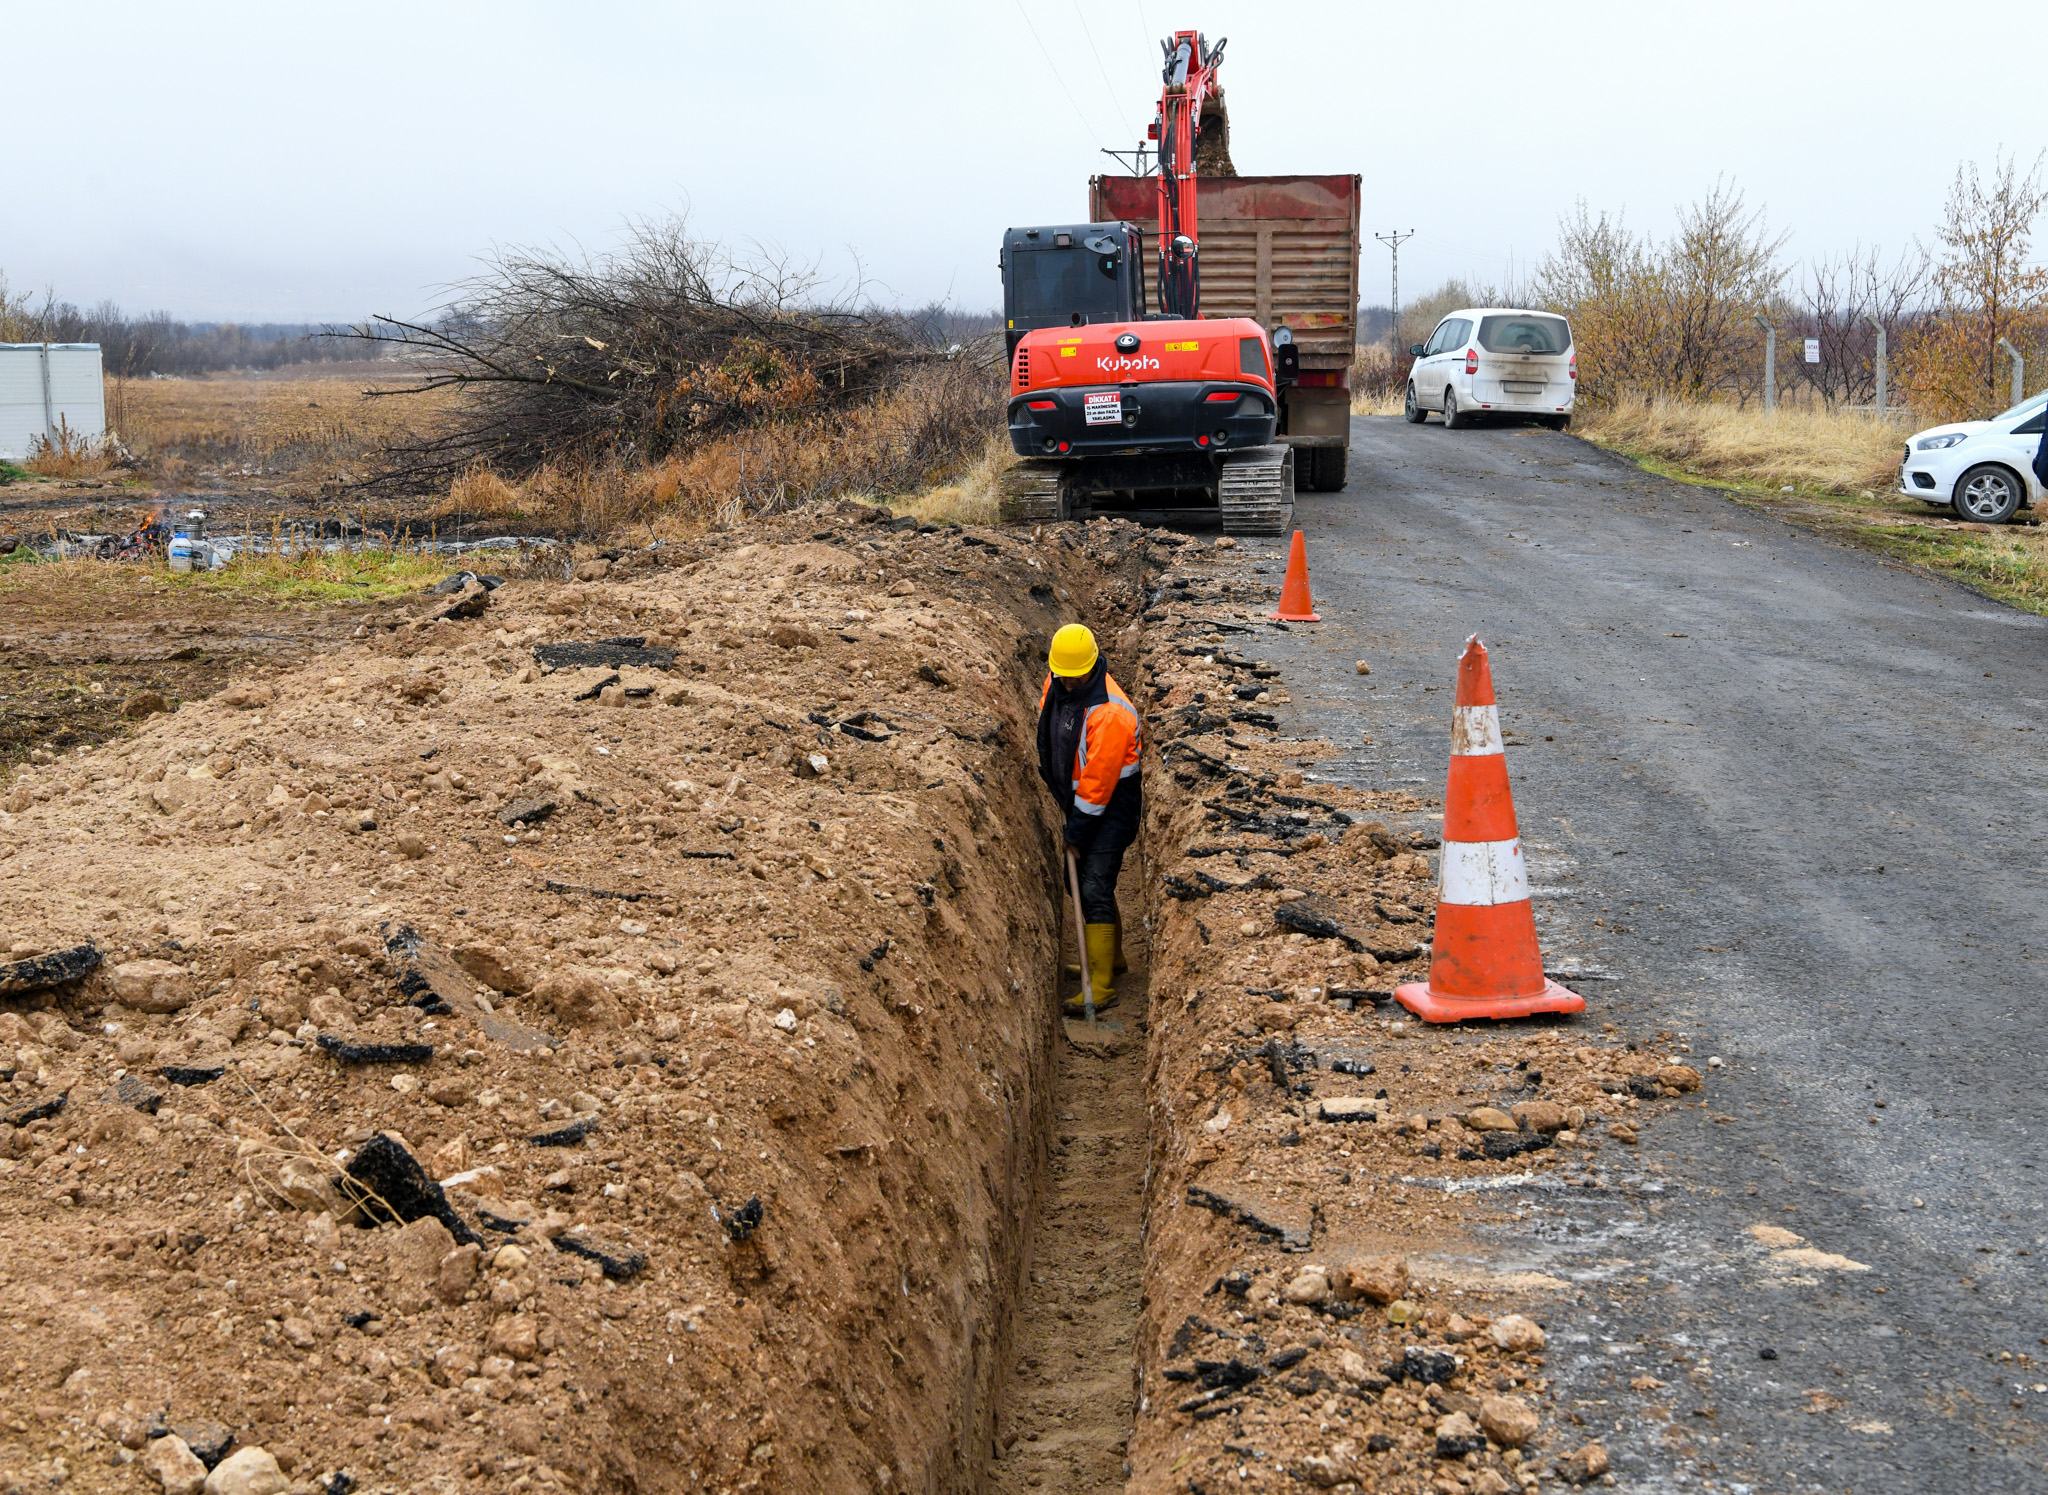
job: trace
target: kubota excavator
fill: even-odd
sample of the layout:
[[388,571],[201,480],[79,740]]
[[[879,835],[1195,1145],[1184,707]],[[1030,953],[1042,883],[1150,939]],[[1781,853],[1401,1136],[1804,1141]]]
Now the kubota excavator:
[[1194,153],[1206,104],[1213,103],[1224,41],[1211,48],[1197,31],[1180,31],[1164,42],[1163,94],[1149,135],[1157,140],[1158,226],[1156,277],[1162,308],[1152,313],[1145,306],[1144,235],[1128,221],[1006,230],[1001,259],[1012,382],[1007,411],[1013,449],[1024,459],[1005,475],[1000,500],[1005,521],[1030,522],[1113,512],[1153,523],[1219,523],[1228,534],[1279,534],[1292,526],[1294,450],[1275,443],[1282,391],[1294,370],[1293,348],[1284,329],[1274,340],[1251,318],[1202,319]]

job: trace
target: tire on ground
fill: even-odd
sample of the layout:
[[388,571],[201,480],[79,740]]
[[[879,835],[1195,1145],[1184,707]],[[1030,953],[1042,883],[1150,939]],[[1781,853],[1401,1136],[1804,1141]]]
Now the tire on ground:
[[1965,521],[1998,524],[2010,519],[2025,497],[2025,486],[2014,472],[2000,464],[1984,463],[1967,470],[1957,481],[1950,504],[1958,518]]
[[1336,492],[1342,490],[1346,481],[1347,449],[1342,447],[1297,448],[1298,458],[1307,458],[1305,481],[1297,484],[1315,492]]

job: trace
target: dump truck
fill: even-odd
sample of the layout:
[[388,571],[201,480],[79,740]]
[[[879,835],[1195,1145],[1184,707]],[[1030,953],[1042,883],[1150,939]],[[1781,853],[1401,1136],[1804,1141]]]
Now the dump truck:
[[[1299,366],[1293,383],[1283,388],[1277,441],[1295,450],[1296,485],[1310,491],[1334,492],[1345,484],[1350,426],[1350,377],[1356,349],[1359,290],[1361,178],[1357,175],[1247,176],[1197,176],[1201,310],[1203,318],[1251,318],[1284,347],[1291,340]],[[1129,221],[1144,234],[1153,231],[1157,193],[1147,177],[1098,175],[1090,181],[1090,219]]]

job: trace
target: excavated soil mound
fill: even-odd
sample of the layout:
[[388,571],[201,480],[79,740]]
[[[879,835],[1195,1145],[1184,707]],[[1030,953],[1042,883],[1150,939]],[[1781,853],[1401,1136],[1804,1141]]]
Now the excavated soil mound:
[[[1056,1013],[1054,832],[1032,766],[1032,719],[1045,637],[1073,615],[1094,622],[1119,665],[1134,645],[1144,544],[1128,525],[1020,536],[863,525],[848,515],[585,564],[579,585],[526,581],[364,613],[352,642],[147,723],[134,738],[18,774],[0,812],[0,929],[15,961],[90,944],[105,957],[86,979],[0,999],[1,1489],[153,1490],[260,1447],[295,1490],[954,1490],[976,1484],[992,1447],[992,1394],[1043,1149]],[[547,670],[537,646],[585,643],[579,662]]]
[[1153,880],[1148,1096],[1154,1126],[1147,1200],[1145,1315],[1137,1337],[1140,1391],[1130,1490],[1206,1494],[1243,1488],[1499,1492],[1536,1486],[1541,1469],[1577,1450],[1544,1403],[1542,1302],[1529,1285],[1450,1265],[1470,1253],[1465,1228],[1522,1184],[1609,1187],[1610,1147],[1625,1152],[1658,1104],[1697,1104],[1698,1071],[1623,1042],[1595,1018],[1431,1030],[1391,1002],[1395,984],[1426,977],[1441,801],[1314,783],[1313,766],[1331,747],[1278,736],[1287,695],[1280,673],[1255,657],[1273,593],[1224,547],[1186,550],[1160,578],[1140,669],[1150,722],[1145,843]]

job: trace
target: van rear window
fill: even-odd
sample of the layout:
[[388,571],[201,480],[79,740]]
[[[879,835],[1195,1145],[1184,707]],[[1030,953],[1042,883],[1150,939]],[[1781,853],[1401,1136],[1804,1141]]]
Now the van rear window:
[[1571,347],[1571,336],[1567,321],[1560,317],[1528,314],[1487,315],[1481,319],[1478,340],[1482,348],[1491,353],[1526,353],[1562,355]]

